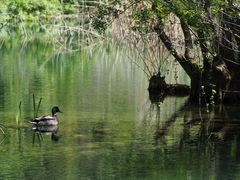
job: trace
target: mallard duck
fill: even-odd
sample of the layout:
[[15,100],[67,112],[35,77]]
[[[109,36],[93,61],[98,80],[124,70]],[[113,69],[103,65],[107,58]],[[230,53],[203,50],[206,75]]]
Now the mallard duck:
[[62,113],[58,107],[56,106],[55,105],[52,109],[52,116],[48,115],[46,115],[34,118],[31,122],[32,124],[40,126],[46,126],[57,125],[58,123],[58,119],[56,115],[58,112]]

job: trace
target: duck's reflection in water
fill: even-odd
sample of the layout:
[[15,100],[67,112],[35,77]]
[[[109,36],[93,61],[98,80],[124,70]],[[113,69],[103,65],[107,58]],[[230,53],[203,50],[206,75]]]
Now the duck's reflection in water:
[[[32,141],[33,145],[34,145],[37,140],[40,144],[43,140],[43,135],[49,135],[51,136],[51,140],[54,142],[58,142],[60,138],[60,135],[58,133],[58,127],[57,125],[45,126],[34,125],[33,127],[32,125],[32,129],[34,133],[33,136],[33,143]],[[36,138],[37,136],[37,139]]]

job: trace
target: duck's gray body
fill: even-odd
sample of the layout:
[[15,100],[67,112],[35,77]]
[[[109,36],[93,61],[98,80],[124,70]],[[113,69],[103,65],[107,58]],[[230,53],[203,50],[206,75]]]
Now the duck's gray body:
[[57,125],[58,124],[58,120],[56,116],[40,116],[42,117],[38,117],[33,120],[32,123],[36,125],[43,126]]
[[56,133],[58,129],[58,126],[56,125],[42,125],[44,126],[38,125],[40,126],[36,125],[33,125],[32,128],[32,130],[36,131],[34,132],[47,133]]
[[56,114],[57,112],[61,112],[58,107],[57,108],[56,106],[52,108],[52,116],[43,116],[35,118],[30,122],[33,124],[39,126],[56,126],[58,124],[58,120]]

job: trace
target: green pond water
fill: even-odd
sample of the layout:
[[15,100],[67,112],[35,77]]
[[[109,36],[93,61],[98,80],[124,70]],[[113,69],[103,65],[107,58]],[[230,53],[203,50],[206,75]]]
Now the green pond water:
[[[150,179],[183,180],[202,179],[240,179],[240,133],[239,106],[226,106],[213,109],[199,108],[187,103],[188,97],[167,97],[162,103],[151,103],[147,89],[148,81],[144,73],[131,63],[126,54],[121,48],[114,48],[110,50],[101,46],[87,49],[75,54],[58,55],[56,50],[50,45],[36,41],[28,43],[9,41],[3,43],[0,50],[0,125],[6,136],[0,131],[0,179]],[[42,98],[39,114],[50,114],[52,106],[57,105],[64,112],[59,115],[59,125],[53,129],[41,129],[37,131],[32,130],[32,125],[28,122],[33,116],[33,93],[37,101]],[[16,121],[20,102],[21,100],[21,114],[19,128]],[[187,78],[181,78],[181,82],[189,82]]]

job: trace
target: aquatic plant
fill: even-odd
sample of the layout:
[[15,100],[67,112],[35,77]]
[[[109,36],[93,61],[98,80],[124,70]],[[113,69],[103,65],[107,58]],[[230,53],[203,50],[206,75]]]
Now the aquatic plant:
[[34,118],[38,116],[39,109],[42,101],[42,98],[40,98],[38,102],[37,109],[36,108],[35,96],[33,93],[33,112]]
[[18,112],[16,116],[16,123],[19,128],[20,124],[21,112],[21,107],[22,103],[20,100],[18,108]]
[[0,145],[3,143],[7,136],[5,130],[6,132],[6,127],[4,125],[0,124],[0,131],[2,132],[3,136],[3,137],[0,141]]

